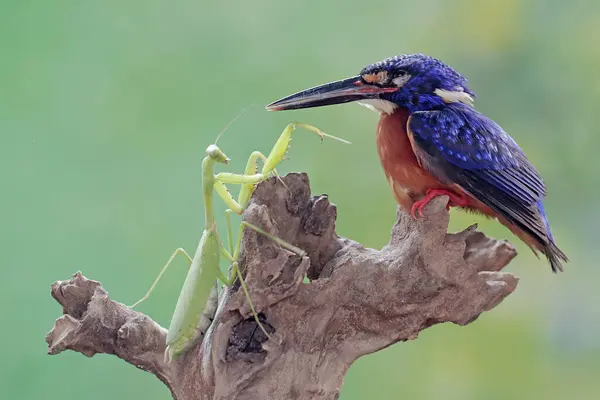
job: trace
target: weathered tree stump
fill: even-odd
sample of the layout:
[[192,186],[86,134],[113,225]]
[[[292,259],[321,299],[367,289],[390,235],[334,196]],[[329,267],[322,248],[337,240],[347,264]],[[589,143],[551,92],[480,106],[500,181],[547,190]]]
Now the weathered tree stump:
[[[223,291],[215,320],[204,339],[182,357],[167,365],[164,360],[166,330],[146,316],[110,299],[100,282],[89,280],[78,272],[69,281],[57,281],[52,286],[52,295],[63,307],[63,313],[46,337],[50,355],[70,349],[90,357],[97,353],[113,354],[129,363],[154,374],[167,385],[176,400],[222,399],[337,399],[348,367],[359,357],[380,350],[397,342],[416,338],[419,332],[435,324],[446,322],[466,325],[497,305],[516,288],[518,279],[510,274],[500,272],[517,254],[509,242],[489,239],[472,226],[459,233],[447,234],[449,215],[445,208],[448,197],[435,198],[425,209],[425,217],[417,220],[399,210],[389,243],[381,250],[369,249],[349,239],[338,237],[335,231],[336,208],[325,195],[311,197],[307,174],[292,173],[283,178],[284,185],[274,177],[258,185],[244,219],[305,250],[308,256],[301,258],[249,229],[245,230],[240,261],[255,306],[273,332],[274,340],[267,340],[252,318],[243,292],[235,285]],[[306,275],[311,279],[310,283],[303,282]]]

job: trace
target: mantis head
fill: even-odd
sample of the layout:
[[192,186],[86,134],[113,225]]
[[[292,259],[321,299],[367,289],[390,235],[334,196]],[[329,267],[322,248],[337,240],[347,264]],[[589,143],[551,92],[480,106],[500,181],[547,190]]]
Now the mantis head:
[[220,163],[224,163],[227,164],[230,160],[225,154],[217,145],[213,144],[211,144],[211,145],[207,147],[206,152],[209,157],[215,161]]

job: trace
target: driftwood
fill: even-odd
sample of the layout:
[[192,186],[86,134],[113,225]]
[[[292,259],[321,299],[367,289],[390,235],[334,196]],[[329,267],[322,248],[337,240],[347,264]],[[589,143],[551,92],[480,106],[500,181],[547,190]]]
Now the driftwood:
[[[46,337],[50,355],[70,349],[90,357],[97,353],[113,354],[141,369],[151,372],[167,385],[176,400],[210,399],[338,399],[346,371],[357,358],[399,342],[417,338],[419,332],[435,324],[446,322],[466,325],[497,305],[516,288],[518,279],[511,274],[499,272],[517,255],[509,242],[489,239],[472,226],[459,233],[448,234],[447,197],[437,197],[425,209],[425,217],[417,220],[399,210],[389,243],[381,250],[368,249],[349,239],[338,237],[335,231],[336,208],[325,195],[311,197],[307,175],[294,173],[283,178],[285,185],[273,178],[258,185],[244,219],[307,251],[308,256],[302,258],[281,248],[268,239],[246,228],[239,265],[244,269],[251,296],[274,340],[267,340],[252,318],[243,292],[236,286],[223,289],[215,321],[204,339],[182,357],[167,365],[163,359],[166,331],[149,317],[110,299],[100,282],[89,280],[78,272],[69,281],[56,281],[51,288],[52,295],[63,307],[63,313]],[[369,217],[367,211],[356,219]]]

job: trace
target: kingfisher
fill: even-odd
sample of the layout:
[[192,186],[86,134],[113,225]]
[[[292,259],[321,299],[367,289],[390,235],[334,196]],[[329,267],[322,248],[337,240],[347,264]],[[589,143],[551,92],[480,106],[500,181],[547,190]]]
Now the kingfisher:
[[435,197],[444,195],[449,197],[447,208],[457,207],[495,218],[530,247],[536,256],[540,252],[546,256],[553,272],[563,271],[563,264],[569,260],[555,243],[543,204],[546,188],[541,176],[514,140],[494,121],[476,110],[474,106],[475,93],[467,87],[467,79],[451,67],[438,59],[421,54],[405,54],[384,59],[363,68],[358,75],[310,88],[283,98],[266,106],[269,111],[290,110],[356,102],[381,114],[375,135],[379,158],[392,192],[399,206],[418,219],[426,204]]

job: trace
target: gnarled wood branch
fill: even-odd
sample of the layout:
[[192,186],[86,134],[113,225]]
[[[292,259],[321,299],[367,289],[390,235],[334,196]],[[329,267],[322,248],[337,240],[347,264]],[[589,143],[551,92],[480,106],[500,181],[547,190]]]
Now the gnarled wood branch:
[[[399,210],[389,243],[381,250],[368,249],[349,239],[338,237],[335,231],[336,209],[325,195],[311,197],[307,174],[290,174],[283,178],[285,185],[273,178],[258,185],[244,219],[305,250],[308,256],[301,258],[251,230],[245,229],[240,260],[254,304],[275,339],[268,342],[253,320],[243,292],[235,285],[223,290],[215,321],[204,339],[182,357],[167,365],[163,359],[166,331],[150,318],[110,299],[99,282],[87,279],[78,272],[69,281],[57,281],[52,286],[52,295],[63,307],[63,314],[46,337],[50,355],[70,349],[91,357],[97,353],[113,354],[138,367],[154,374],[167,385],[176,400],[220,399],[337,399],[347,369],[359,357],[380,350],[397,342],[416,338],[419,332],[437,323],[448,322],[465,325],[497,305],[516,288],[518,279],[510,274],[500,272],[517,254],[508,242],[489,239],[472,226],[459,233],[448,234],[447,197],[437,197],[425,209],[425,217],[417,220]],[[311,279],[310,283],[303,282],[306,275]]]

